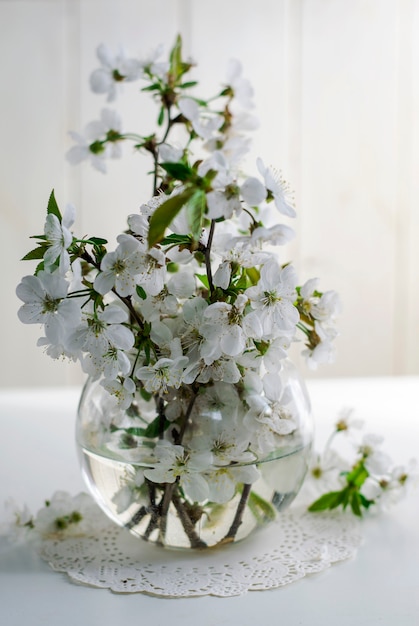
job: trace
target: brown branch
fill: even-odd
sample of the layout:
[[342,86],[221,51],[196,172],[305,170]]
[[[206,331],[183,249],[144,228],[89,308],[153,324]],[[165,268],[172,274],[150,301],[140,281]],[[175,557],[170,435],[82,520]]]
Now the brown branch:
[[146,507],[142,506],[132,517],[125,525],[126,528],[129,529],[133,528],[136,525],[148,514],[148,511]]
[[215,220],[211,220],[211,224],[207,244],[205,250],[205,262],[208,281],[210,292],[211,295],[214,291],[214,287],[212,273],[210,256],[215,227]]
[[250,494],[251,488],[251,484],[244,484],[241,496],[236,512],[235,516],[229,530],[222,541],[223,542],[228,542],[233,541],[236,535],[240,525],[242,524],[242,519],[246,504]]
[[192,412],[195,401],[197,397],[197,391],[192,388],[193,395],[188,405],[185,415],[184,415],[180,430],[176,438],[175,444],[181,445],[188,423],[190,417]]
[[181,522],[190,542],[192,548],[196,548],[201,549],[208,547],[206,543],[199,537],[195,530],[194,525],[189,516],[178,494],[175,491],[172,496],[172,500],[175,507],[178,513]]

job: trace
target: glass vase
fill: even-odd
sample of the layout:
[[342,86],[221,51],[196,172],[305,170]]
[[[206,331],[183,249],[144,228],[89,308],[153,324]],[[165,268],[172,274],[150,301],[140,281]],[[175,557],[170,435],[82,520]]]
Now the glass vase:
[[309,398],[303,382],[293,364],[285,360],[278,373],[279,389],[267,395],[255,384],[252,393],[236,384],[221,382],[200,386],[199,392],[190,385],[171,390],[164,396],[153,396],[138,388],[134,402],[123,411],[98,380],[88,379],[81,395],[77,423],[77,443],[83,476],[93,497],[108,516],[133,534],[155,544],[174,549],[205,549],[224,545],[241,540],[257,529],[274,520],[295,499],[307,472],[313,435]]

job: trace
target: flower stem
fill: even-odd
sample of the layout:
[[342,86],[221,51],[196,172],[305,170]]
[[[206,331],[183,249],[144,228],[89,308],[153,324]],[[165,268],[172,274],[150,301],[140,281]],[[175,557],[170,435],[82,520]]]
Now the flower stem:
[[143,537],[146,540],[148,540],[151,534],[157,527],[159,523],[159,518],[158,514],[156,510],[153,510],[151,514],[151,518],[146,530],[145,531]]
[[157,145],[153,152],[154,165],[153,186],[153,195],[156,195],[158,190],[157,182],[158,176],[158,151],[157,146],[164,144],[168,136],[172,126],[171,111],[171,107],[166,105],[167,113],[167,119],[168,117],[167,126],[165,132],[161,140]]
[[236,512],[235,516],[229,530],[222,541],[223,542],[231,542],[233,541],[242,522],[242,519],[246,504],[250,494],[251,488],[251,484],[244,484],[241,496]]
[[172,496],[172,500],[175,507],[177,511],[182,524],[190,542],[192,548],[197,548],[202,549],[208,547],[205,541],[201,540],[194,528],[194,525],[189,516],[180,498],[178,493],[174,492]]
[[165,417],[165,411],[164,402],[163,398],[159,397],[157,405],[157,409],[159,418],[159,438],[161,441],[164,437]]
[[211,220],[211,224],[209,232],[207,244],[205,250],[205,260],[206,270],[210,292],[212,294],[214,291],[214,287],[212,274],[211,263],[211,250],[213,239],[215,227],[215,220]]
[[141,330],[143,330],[144,326],[143,322],[138,315],[131,301],[131,297],[129,296],[121,296],[117,293],[115,289],[113,288],[112,290],[117,296],[125,305],[128,309],[131,317],[138,325]]
[[182,443],[183,437],[185,433],[188,423],[197,395],[198,394],[194,391],[191,399],[188,406],[185,414],[183,420],[180,431],[176,438],[176,444],[179,445]]
[[148,514],[148,509],[144,506],[142,506],[132,517],[125,525],[126,529],[131,529],[140,522],[143,517]]
[[172,500],[174,490],[176,485],[177,485],[178,480],[173,483],[169,483],[165,485],[164,492],[159,508],[159,528],[160,526],[159,540],[163,545],[165,537],[167,524],[167,515],[170,504]]

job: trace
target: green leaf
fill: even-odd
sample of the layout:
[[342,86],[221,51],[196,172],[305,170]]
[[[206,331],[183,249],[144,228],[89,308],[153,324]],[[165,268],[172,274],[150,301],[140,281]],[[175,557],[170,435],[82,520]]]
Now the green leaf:
[[106,253],[106,248],[99,246],[94,246],[93,251],[94,256],[97,264],[100,265],[102,260]]
[[164,107],[161,107],[157,121],[157,123],[160,127],[163,124],[165,111]]
[[47,241],[47,237],[44,235],[31,235],[33,236],[29,236],[29,238],[37,239],[45,241]]
[[362,486],[369,474],[361,460],[354,468],[351,472],[346,475],[346,479],[348,483],[354,485],[358,487]]
[[351,495],[350,503],[352,511],[356,516],[361,517],[362,517],[362,513],[360,503],[361,505],[360,495],[357,491],[353,491]]
[[62,216],[55,198],[54,190],[52,190],[52,191],[49,198],[47,209],[47,213],[56,215],[61,224],[62,220]]
[[196,81],[189,81],[184,83],[180,85],[179,84],[179,88],[184,89],[196,86],[199,83]]
[[176,79],[181,75],[182,61],[181,54],[182,56],[182,40],[180,35],[178,35],[174,46],[170,54],[170,74]]
[[256,285],[259,281],[260,275],[259,271],[255,268],[253,267],[249,267],[251,268],[246,268],[246,273],[252,285]]
[[345,498],[345,494],[346,488],[341,491],[336,491],[325,494],[318,499],[309,506],[308,510],[312,512],[326,510],[335,508],[340,505]]
[[248,287],[247,274],[244,272],[242,272],[238,280],[236,281],[234,286],[238,289],[246,289],[247,285]]
[[143,300],[146,300],[147,296],[147,295],[144,289],[139,285],[137,285],[136,288],[136,292],[139,297]]
[[351,490],[347,488],[345,488],[342,493],[343,493],[343,495],[341,503],[343,507],[344,511],[349,503],[351,495]]
[[96,237],[90,237],[88,241],[94,245],[101,246],[106,244],[109,242],[105,239]]
[[168,162],[160,163],[160,166],[173,178],[180,181],[184,182],[191,178],[194,173],[192,169],[187,165],[180,162],[174,163]]
[[160,84],[158,83],[154,83],[141,89],[142,92],[155,91],[159,91],[161,88]]
[[40,245],[29,252],[20,260],[38,260],[43,259],[45,253],[48,248],[48,246],[43,244],[44,245]]
[[207,289],[209,289],[209,283],[208,278],[206,274],[195,274],[195,275],[206,288]]
[[145,361],[144,365],[148,366],[150,363],[151,351],[150,342],[148,341],[146,341],[144,345]]
[[[150,438],[154,438],[160,435],[161,431],[161,419],[158,415],[147,427],[144,432],[144,436]],[[167,430],[171,423],[165,418],[163,425],[163,431]]]
[[140,437],[145,436],[146,428],[136,427],[131,427],[123,429],[125,433],[126,433],[133,436],[138,436]]
[[175,233],[171,233],[171,234],[165,237],[161,242],[162,245],[189,245],[191,242],[191,237],[188,235],[183,235]]
[[208,105],[207,101],[194,97],[193,99],[196,103],[200,105],[200,106],[207,107]]
[[191,197],[194,193],[194,189],[187,189],[179,194],[171,197],[157,208],[150,219],[148,238],[148,244],[150,248],[162,240],[166,229],[170,224],[185,204]]
[[276,516],[276,511],[273,505],[268,501],[263,498],[255,492],[251,491],[247,503],[252,513],[255,517],[259,523],[262,522],[266,522],[275,520]]
[[206,207],[206,193],[202,190],[198,189],[193,194],[187,204],[187,211],[188,223],[193,237],[197,242],[201,235],[203,218]]
[[35,270],[34,275],[37,276],[40,271],[44,271],[44,261],[42,260],[37,266]]
[[367,509],[372,505],[376,503],[372,500],[369,500],[364,496],[360,493],[359,494],[360,501],[363,507]]
[[153,396],[153,394],[145,390],[145,388],[141,387],[140,390],[140,394],[143,399],[147,401],[150,401]]

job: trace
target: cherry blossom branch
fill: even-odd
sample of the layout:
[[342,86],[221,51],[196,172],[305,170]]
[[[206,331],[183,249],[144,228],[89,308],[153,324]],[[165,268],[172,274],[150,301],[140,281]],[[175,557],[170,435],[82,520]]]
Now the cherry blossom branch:
[[171,105],[167,103],[166,107],[168,120],[166,129],[164,134],[161,140],[158,144],[154,144],[152,153],[153,155],[154,164],[153,185],[153,195],[156,195],[158,190],[157,182],[158,176],[158,165],[159,167],[158,158],[158,151],[157,147],[165,143],[172,127],[173,122],[170,115],[171,111]]
[[172,501],[178,513],[181,522],[190,542],[192,548],[196,548],[201,549],[208,547],[205,541],[200,539],[194,528],[194,525],[189,516],[180,498],[178,493],[174,492],[172,496]]
[[211,250],[215,228],[215,220],[211,220],[211,224],[209,232],[207,244],[205,248],[205,259],[206,271],[208,279],[209,288],[211,295],[214,291],[214,287],[212,274],[211,263]]
[[132,517],[125,525],[125,528],[130,529],[131,529],[136,525],[148,514],[148,509],[144,506],[142,506]]
[[166,532],[167,522],[167,515],[169,508],[171,502],[173,497],[173,492],[179,481],[179,476],[174,483],[167,483],[164,488],[164,492],[159,508],[159,520],[160,532],[159,536],[160,542],[164,544],[164,540]]
[[183,437],[185,433],[187,426],[195,401],[197,397],[197,391],[193,390],[193,395],[190,401],[182,422],[181,428],[176,438],[176,442],[179,446],[182,443]]
[[248,499],[250,494],[251,488],[251,484],[244,484],[241,496],[236,512],[235,516],[229,530],[221,542],[221,543],[234,541],[236,535],[240,525],[242,524],[242,519],[246,505]]
[[157,408],[159,419],[159,438],[160,440],[164,438],[165,415],[164,405],[164,401],[162,397],[159,397],[157,403]]

